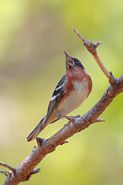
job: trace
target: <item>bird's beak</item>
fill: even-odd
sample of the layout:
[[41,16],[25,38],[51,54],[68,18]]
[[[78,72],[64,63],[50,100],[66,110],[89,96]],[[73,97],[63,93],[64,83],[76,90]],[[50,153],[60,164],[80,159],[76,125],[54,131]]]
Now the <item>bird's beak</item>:
[[64,52],[66,57],[66,68],[68,68],[72,66],[73,66],[74,60],[73,62],[73,58],[69,55],[68,54],[65,50]]

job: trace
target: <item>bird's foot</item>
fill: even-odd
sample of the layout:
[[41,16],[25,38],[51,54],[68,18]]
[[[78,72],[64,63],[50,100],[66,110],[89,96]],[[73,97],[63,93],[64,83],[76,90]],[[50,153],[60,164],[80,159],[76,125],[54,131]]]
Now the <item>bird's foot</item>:
[[79,115],[75,116],[65,116],[65,118],[72,122],[74,122],[78,119],[81,119],[81,116]]

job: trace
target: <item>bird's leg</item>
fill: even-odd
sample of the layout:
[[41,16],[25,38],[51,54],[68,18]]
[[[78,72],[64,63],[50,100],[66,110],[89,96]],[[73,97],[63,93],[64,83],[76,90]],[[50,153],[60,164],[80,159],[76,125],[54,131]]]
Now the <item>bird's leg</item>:
[[56,110],[56,115],[59,120],[61,117],[61,116],[60,112],[57,112]]

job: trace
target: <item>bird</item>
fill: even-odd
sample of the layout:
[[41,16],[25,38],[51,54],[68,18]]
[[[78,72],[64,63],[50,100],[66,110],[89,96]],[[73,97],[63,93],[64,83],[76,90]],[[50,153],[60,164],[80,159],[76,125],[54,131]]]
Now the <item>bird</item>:
[[90,76],[86,71],[84,67],[80,61],[76,58],[72,57],[66,52],[64,52],[66,57],[66,61],[65,64],[66,68],[66,72],[58,83],[53,93],[49,103],[46,116],[43,117],[39,123],[29,135],[27,138],[27,141],[31,141],[34,139],[36,139],[40,132],[49,124],[51,124],[55,122],[60,119],[64,118],[68,118],[67,114],[68,114],[81,105],[86,98],[88,97],[91,92],[92,88],[92,80]]

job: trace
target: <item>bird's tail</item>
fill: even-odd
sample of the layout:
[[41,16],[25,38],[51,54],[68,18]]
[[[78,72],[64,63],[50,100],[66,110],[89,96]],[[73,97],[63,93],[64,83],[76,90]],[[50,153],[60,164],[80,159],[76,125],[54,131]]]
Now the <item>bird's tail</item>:
[[32,132],[31,132],[27,138],[27,141],[31,141],[36,138],[41,131],[47,126],[48,122],[47,122],[45,117],[43,118],[42,119]]

